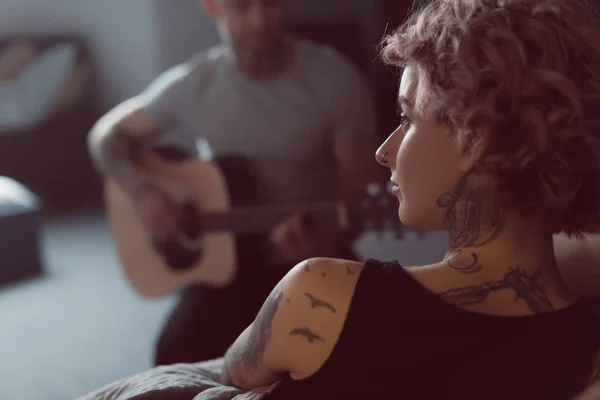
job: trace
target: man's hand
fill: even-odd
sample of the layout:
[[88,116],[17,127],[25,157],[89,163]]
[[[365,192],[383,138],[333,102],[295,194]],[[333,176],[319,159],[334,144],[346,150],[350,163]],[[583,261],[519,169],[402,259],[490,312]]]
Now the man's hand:
[[283,222],[272,232],[271,239],[279,251],[287,258],[293,261],[316,257],[320,247],[319,242],[315,235],[307,225],[305,216],[301,211]]
[[135,195],[134,201],[136,209],[141,220],[148,232],[160,238],[165,238],[175,235],[178,229],[178,222],[180,211],[177,205],[166,191],[159,187],[154,185],[150,185],[145,187]]

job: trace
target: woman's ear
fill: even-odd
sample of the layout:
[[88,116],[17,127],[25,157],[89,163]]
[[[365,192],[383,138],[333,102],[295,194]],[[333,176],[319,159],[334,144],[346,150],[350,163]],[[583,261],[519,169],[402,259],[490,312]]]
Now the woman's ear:
[[458,150],[460,159],[459,164],[460,171],[466,174],[474,170],[483,153],[484,145],[484,138],[473,131],[464,131],[458,133]]

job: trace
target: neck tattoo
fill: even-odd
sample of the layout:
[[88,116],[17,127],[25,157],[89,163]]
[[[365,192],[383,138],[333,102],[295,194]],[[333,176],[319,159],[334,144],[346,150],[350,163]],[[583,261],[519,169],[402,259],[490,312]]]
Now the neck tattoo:
[[480,271],[482,267],[475,252],[471,252],[469,259],[461,256],[463,252],[485,245],[494,239],[500,230],[500,208],[493,204],[490,194],[484,189],[469,187],[466,177],[448,193],[441,196],[437,202],[438,206],[447,210],[445,220],[445,224],[449,231],[450,241],[445,260],[449,266],[460,272],[467,273],[472,273]]

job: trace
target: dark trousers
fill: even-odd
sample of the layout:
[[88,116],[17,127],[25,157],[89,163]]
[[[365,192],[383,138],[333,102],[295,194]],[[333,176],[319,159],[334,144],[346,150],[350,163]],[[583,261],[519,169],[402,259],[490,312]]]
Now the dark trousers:
[[[222,357],[237,338],[253,321],[265,300],[276,285],[294,265],[273,265],[255,253],[257,240],[266,240],[262,238],[238,239],[238,251],[239,269],[235,280],[225,288],[216,288],[198,285],[190,286],[184,290],[178,304],[166,323],[158,341],[155,354],[155,365],[168,365],[176,363],[193,363]],[[355,260],[356,256],[348,248],[340,251],[336,257]]]

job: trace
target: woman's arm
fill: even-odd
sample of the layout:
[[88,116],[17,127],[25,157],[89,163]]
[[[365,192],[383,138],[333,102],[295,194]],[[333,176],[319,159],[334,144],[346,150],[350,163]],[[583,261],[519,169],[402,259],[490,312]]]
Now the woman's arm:
[[313,259],[300,264],[291,270],[276,287],[265,302],[256,319],[239,337],[226,353],[222,376],[222,384],[250,389],[271,384],[288,372],[294,379],[302,379],[317,371],[326,361],[333,349],[342,330],[362,267],[362,265],[351,261],[328,259]]
[[554,240],[555,256],[559,272],[563,281],[570,290],[579,295],[596,296],[600,296],[600,235],[593,235],[587,236],[583,239],[568,238],[566,235],[555,235]]

